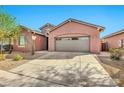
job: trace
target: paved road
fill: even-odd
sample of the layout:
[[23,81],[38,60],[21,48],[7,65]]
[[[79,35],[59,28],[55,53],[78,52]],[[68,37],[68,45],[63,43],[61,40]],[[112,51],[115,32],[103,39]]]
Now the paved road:
[[67,86],[71,87],[71,86],[75,87],[82,86],[88,87],[86,86],[108,86],[113,87],[111,86],[116,86],[115,82],[113,81],[109,75],[99,63],[96,59],[95,56],[95,55],[79,53],[60,52],[48,52],[48,53],[43,56],[42,56],[37,59],[31,61],[16,68],[12,69],[9,71],[8,72],[4,71],[0,71],[0,86],[35,86],[40,87],[45,86],[43,87],[55,86],[59,86],[59,87],[63,86]]

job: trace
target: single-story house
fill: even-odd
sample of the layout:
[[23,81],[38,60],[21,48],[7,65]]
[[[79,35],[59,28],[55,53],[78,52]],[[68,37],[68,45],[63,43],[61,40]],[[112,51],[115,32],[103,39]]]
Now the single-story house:
[[[53,26],[52,24],[52,29],[48,29],[47,27],[48,39],[48,50],[51,51],[69,51],[74,52],[72,51],[77,52],[86,52],[99,53],[101,50],[100,33],[101,32],[104,30],[104,27],[97,25],[93,24],[78,20],[70,18],[69,19],[63,22],[56,26]],[[50,26],[51,28],[51,25],[49,24],[44,26]]]
[[13,50],[15,51],[28,52],[32,50],[32,48],[33,46],[35,51],[40,51],[46,49],[46,36],[40,32],[39,32],[35,30],[33,30],[24,26],[20,25],[22,29],[20,30],[22,30],[19,37],[13,40],[12,44],[13,46]]
[[[103,48],[105,48],[105,47],[108,48],[108,49],[105,49],[105,50],[108,50],[109,48],[124,48],[124,29],[121,30],[117,32],[115,32],[102,38],[102,42],[103,43],[102,46],[103,46]],[[107,46],[107,47],[106,46]],[[104,49],[103,49],[104,50]]]
[[44,50],[53,51],[76,52],[86,52],[99,53],[101,50],[100,33],[101,32],[104,30],[104,27],[97,25],[82,21],[70,18],[69,19],[63,22],[56,26],[52,24],[48,23],[40,27],[41,32],[34,30],[31,29],[24,26],[21,26],[22,30],[20,35],[17,39],[13,40],[12,44],[13,46],[14,51],[20,51],[25,52],[32,51],[32,47],[34,47],[35,51],[39,51]]

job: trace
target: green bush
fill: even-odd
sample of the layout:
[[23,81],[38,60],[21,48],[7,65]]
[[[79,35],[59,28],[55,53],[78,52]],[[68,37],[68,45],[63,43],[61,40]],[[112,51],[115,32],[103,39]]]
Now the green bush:
[[114,60],[120,60],[121,57],[124,51],[124,49],[122,48],[110,48],[109,50],[110,54],[110,58]]
[[15,61],[23,60],[24,59],[21,55],[17,54],[14,58],[14,62]]

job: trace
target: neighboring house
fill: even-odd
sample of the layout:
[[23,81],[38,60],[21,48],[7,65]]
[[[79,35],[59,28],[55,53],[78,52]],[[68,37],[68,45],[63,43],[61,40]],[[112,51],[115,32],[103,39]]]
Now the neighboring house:
[[12,44],[13,46],[14,51],[28,52],[32,50],[32,47],[34,47],[35,51],[40,51],[46,49],[46,37],[41,33],[28,28],[24,26],[21,26],[22,30],[19,37],[17,39],[13,40]]
[[107,49],[108,47],[107,51],[109,48],[124,48],[124,29],[121,30],[117,32],[115,32],[102,38],[103,46],[102,44],[103,47],[108,46]]
[[49,31],[48,40],[48,50],[51,51],[69,51],[74,52],[72,51],[79,52],[86,52],[99,53],[101,49],[100,34],[104,29],[104,27],[97,25],[93,24],[78,20],[70,18],[71,19],[69,19],[54,27]]

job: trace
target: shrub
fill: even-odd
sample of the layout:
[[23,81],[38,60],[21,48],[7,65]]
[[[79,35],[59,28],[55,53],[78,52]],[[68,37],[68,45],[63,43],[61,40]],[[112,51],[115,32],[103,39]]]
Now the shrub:
[[14,62],[15,61],[23,60],[24,59],[21,55],[17,54],[14,58]]
[[110,58],[114,60],[120,60],[121,57],[124,51],[124,49],[120,48],[110,48],[109,50],[110,54]]
[[5,54],[0,54],[0,61],[5,60],[6,59]]

